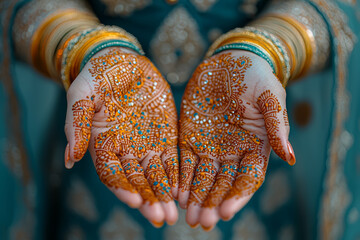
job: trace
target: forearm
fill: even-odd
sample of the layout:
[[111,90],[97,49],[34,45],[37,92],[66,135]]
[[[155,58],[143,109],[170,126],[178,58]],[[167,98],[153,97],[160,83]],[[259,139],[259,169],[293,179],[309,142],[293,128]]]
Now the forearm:
[[289,80],[293,80],[315,71],[321,69],[325,66],[329,56],[330,48],[330,44],[329,35],[326,24],[321,15],[308,3],[301,1],[292,1],[288,2],[283,2],[279,4],[273,5],[268,9],[257,19],[245,27],[234,29],[217,40],[209,50],[208,56],[223,50],[232,49],[238,49],[250,51],[264,58],[272,67],[274,73],[285,87]]
[[17,14],[13,28],[14,42],[16,52],[19,58],[27,62],[46,76],[63,83],[66,90],[79,73],[88,59],[98,51],[109,46],[119,46],[132,48],[134,51],[142,52],[141,47],[133,36],[129,34],[122,29],[117,27],[107,27],[100,24],[97,18],[86,5],[83,1],[71,1],[69,0],[44,2],[35,0],[23,6]]

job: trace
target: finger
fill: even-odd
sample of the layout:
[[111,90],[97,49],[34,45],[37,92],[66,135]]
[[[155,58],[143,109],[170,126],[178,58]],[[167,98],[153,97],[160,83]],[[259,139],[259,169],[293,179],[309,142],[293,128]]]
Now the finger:
[[66,159],[66,167],[71,168],[75,162],[81,160],[87,150],[89,144],[91,133],[92,120],[94,116],[95,112],[95,107],[94,98],[95,97],[91,96],[91,91],[85,86],[79,86],[78,82],[74,81],[73,86],[71,86],[67,94],[67,99],[68,103],[65,127],[65,131],[69,146],[67,151],[68,151]]
[[295,156],[291,146],[288,140],[289,130],[289,126],[287,120],[287,112],[284,113],[285,107],[285,102],[283,98],[276,97],[281,94],[274,93],[269,90],[265,90],[267,91],[262,92],[258,98],[257,103],[260,111],[264,117],[265,126],[270,145],[276,154],[281,158],[286,161],[291,165],[295,165]]
[[101,181],[122,201],[127,204],[131,207],[136,208],[140,207],[142,203],[142,199],[135,189],[130,183],[126,177],[124,170],[121,165],[119,160],[115,153],[109,151],[101,150],[96,150],[95,153],[96,156],[95,165],[97,173]]
[[198,162],[198,157],[194,154],[192,150],[186,149],[180,151],[181,155],[180,174],[180,184],[179,189],[180,187],[178,199],[180,207],[184,209],[187,208],[187,204],[189,197],[190,191],[190,187],[193,179],[195,168]]
[[259,188],[262,184],[264,180],[268,161],[266,156],[259,154],[252,153],[248,155],[243,158],[239,165],[236,179],[232,187],[221,204],[219,209],[219,213],[222,219],[227,220],[232,218],[234,214],[244,207],[246,203],[250,200],[253,195]]
[[237,169],[240,162],[236,159],[229,160],[224,160],[220,168],[216,177],[216,181],[203,205],[203,208],[201,212],[200,219],[200,224],[206,229],[211,229],[217,223],[219,219],[218,210],[218,206],[220,205],[231,188],[237,174]]
[[172,194],[175,199],[177,199],[178,195],[179,175],[179,169],[178,154],[177,147],[175,146],[167,149],[162,153],[161,158],[162,161],[165,168],[166,173],[169,180],[169,183],[172,189]]
[[196,168],[195,175],[191,185],[191,189],[189,198],[188,203],[188,208],[186,216],[186,221],[191,225],[195,225],[199,223],[200,212],[203,204],[207,197],[215,181],[216,173],[217,175],[218,164],[213,159],[206,157],[202,157],[199,163]]
[[177,221],[178,215],[176,206],[171,193],[171,189],[168,178],[162,164],[160,157],[158,155],[154,155],[148,160],[142,161],[148,165],[145,169],[145,176],[153,191],[155,195],[160,202],[163,208],[165,215],[165,220],[169,225],[173,225]]
[[143,168],[136,159],[120,158],[121,163],[124,169],[125,174],[128,180],[134,188],[135,188],[142,198],[143,204],[140,209],[145,218],[147,218],[150,222],[154,222],[159,223],[163,222],[165,217],[164,212],[161,205],[156,197],[149,184],[145,177]]

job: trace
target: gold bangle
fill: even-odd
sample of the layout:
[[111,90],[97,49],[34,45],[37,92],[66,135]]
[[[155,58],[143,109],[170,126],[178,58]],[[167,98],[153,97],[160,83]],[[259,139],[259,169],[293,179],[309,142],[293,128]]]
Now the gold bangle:
[[277,17],[282,19],[290,24],[295,28],[296,28],[302,37],[305,44],[306,54],[306,59],[303,67],[298,75],[298,77],[300,77],[306,74],[306,73],[309,69],[311,64],[313,53],[313,49],[317,48],[316,47],[315,44],[315,40],[312,32],[306,28],[303,24],[297,21],[289,16],[283,15],[277,15]]
[[270,16],[266,16],[252,23],[252,26],[256,26],[258,28],[265,29],[273,34],[279,38],[287,48],[289,54],[287,55],[291,56],[291,75],[290,79],[296,78],[303,67],[305,63],[306,57],[305,43],[303,42],[301,34],[290,24],[282,19]]
[[47,18],[45,20],[35,32],[32,38],[31,49],[31,56],[34,67],[46,76],[55,78],[53,77],[57,74],[54,71],[55,67],[53,62],[53,58],[56,52],[56,49],[60,41],[65,34],[75,26],[77,22],[90,22],[94,23],[98,21],[94,16],[90,14],[85,12],[81,12],[75,9],[68,9],[63,11],[54,13]]

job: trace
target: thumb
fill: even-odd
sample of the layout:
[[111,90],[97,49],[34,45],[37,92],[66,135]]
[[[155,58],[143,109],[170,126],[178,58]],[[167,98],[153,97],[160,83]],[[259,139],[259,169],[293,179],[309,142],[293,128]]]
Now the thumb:
[[65,152],[65,165],[68,169],[73,167],[74,163],[82,159],[87,150],[90,140],[91,134],[92,120],[95,113],[95,109],[94,96],[91,95],[92,92],[88,84],[83,81],[78,77],[72,84],[69,89],[67,93],[67,110],[65,128],[65,132],[67,139],[68,143]]
[[291,145],[288,140],[289,130],[289,126],[287,114],[285,101],[285,97],[280,97],[286,93],[284,93],[283,88],[281,93],[274,92],[267,90],[261,93],[257,100],[257,104],[261,113],[263,114],[264,118],[265,126],[270,145],[276,154],[282,159],[287,162],[291,165],[294,165],[296,161],[293,149]]

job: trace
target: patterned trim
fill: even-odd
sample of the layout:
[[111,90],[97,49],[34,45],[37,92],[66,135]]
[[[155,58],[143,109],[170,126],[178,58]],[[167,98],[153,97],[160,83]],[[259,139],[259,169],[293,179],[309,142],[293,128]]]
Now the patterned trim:
[[318,228],[318,234],[321,239],[341,239],[344,231],[344,218],[346,210],[349,206],[351,199],[351,195],[348,188],[344,171],[344,163],[347,151],[352,145],[352,137],[345,129],[344,124],[348,117],[349,107],[349,95],[346,88],[347,74],[347,61],[356,41],[355,36],[352,32],[347,23],[347,16],[330,0],[312,0],[312,2],[324,16],[330,28],[331,34],[333,38],[334,59],[335,73],[336,79],[335,83],[334,104],[334,127],[330,142],[329,156],[326,165],[327,169],[325,174],[324,189],[321,202],[321,208],[319,214],[320,220]]

